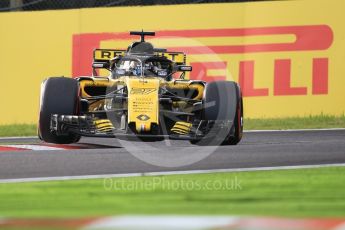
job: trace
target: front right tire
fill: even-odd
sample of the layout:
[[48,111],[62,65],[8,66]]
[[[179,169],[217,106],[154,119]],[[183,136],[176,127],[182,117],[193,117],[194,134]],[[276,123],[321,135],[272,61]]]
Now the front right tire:
[[197,141],[192,141],[191,144],[206,145],[235,145],[239,143],[242,137],[243,129],[243,104],[242,97],[239,85],[235,82],[229,81],[215,81],[207,84],[204,91],[203,102],[202,116],[202,120],[209,120],[213,121],[230,120],[232,121],[232,127],[228,127],[223,130],[212,130],[217,132],[211,132],[213,133],[217,133],[217,136],[211,136],[206,133],[206,137],[201,140]]

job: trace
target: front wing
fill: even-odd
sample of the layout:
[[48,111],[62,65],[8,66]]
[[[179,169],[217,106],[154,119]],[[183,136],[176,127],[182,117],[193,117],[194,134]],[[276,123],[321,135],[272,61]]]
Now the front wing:
[[134,139],[138,138],[159,139],[191,140],[200,140],[205,137],[217,137],[219,130],[227,130],[228,134],[230,130],[230,136],[234,134],[233,120],[198,120],[193,122],[189,130],[184,134],[174,133],[169,130],[159,134],[140,134],[131,132],[129,129],[117,129],[109,125],[108,129],[100,128],[96,125],[98,119],[93,118],[91,115],[78,116],[72,115],[63,115],[53,114],[51,118],[51,125],[50,129],[58,135],[65,135],[69,133],[73,133],[90,137],[106,137],[124,139]]

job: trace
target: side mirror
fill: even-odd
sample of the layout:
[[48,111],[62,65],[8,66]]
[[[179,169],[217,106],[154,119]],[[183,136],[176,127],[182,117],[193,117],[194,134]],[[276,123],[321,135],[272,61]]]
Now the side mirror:
[[110,67],[110,63],[108,62],[93,62],[92,66],[94,69],[99,68],[104,68],[108,69]]
[[187,72],[193,71],[192,70],[192,66],[182,65],[178,65],[180,66],[177,66],[178,71]]

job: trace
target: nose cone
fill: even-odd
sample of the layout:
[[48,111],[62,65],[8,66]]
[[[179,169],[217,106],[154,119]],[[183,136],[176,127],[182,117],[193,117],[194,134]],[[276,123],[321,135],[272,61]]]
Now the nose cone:
[[159,117],[158,119],[159,107],[158,93],[159,87],[159,79],[154,78],[150,79],[134,78],[132,77],[127,79],[128,95],[128,124],[135,124],[135,128],[138,133],[150,132],[152,127],[159,124]]

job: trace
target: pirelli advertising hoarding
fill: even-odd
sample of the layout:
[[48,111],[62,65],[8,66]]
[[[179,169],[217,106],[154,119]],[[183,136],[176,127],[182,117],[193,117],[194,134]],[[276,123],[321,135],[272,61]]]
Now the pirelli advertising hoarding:
[[305,116],[323,114],[342,115],[345,109],[345,28],[342,24],[345,20],[345,0],[298,0],[296,1],[274,1],[232,4],[228,3],[164,6],[99,8],[75,10],[31,12],[0,13],[0,45],[1,59],[0,63],[1,81],[0,99],[1,103],[0,124],[23,123],[34,123],[37,119],[40,86],[40,82],[48,76],[69,76],[92,75],[93,50],[97,48],[124,49],[134,40],[139,39],[128,35],[130,30],[156,31],[156,37],[148,38],[157,48],[166,48],[172,52],[186,52],[188,64],[193,66],[193,71],[186,77],[208,81],[228,79],[238,81],[243,89],[245,118]]

